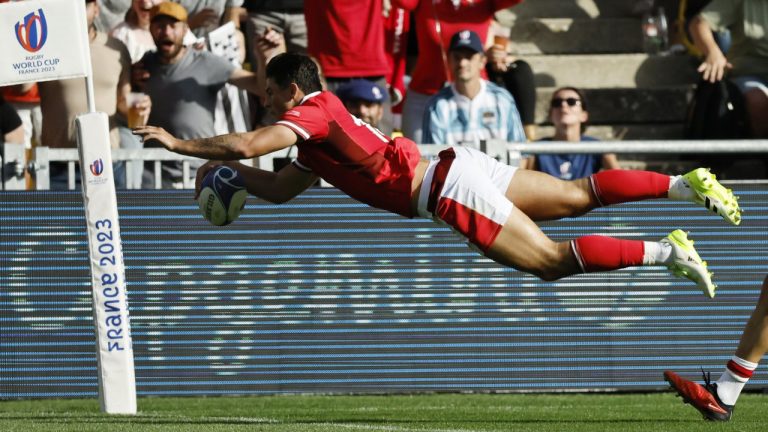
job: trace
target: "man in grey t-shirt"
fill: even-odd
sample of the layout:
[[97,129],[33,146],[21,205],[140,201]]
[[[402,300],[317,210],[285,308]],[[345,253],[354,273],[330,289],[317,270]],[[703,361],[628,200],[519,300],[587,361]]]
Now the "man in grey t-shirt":
[[[215,136],[214,113],[217,93],[227,82],[252,93],[259,93],[256,78],[251,72],[236,68],[226,60],[206,51],[199,51],[183,46],[183,38],[187,28],[187,11],[180,5],[169,1],[153,7],[151,14],[150,30],[158,51],[148,53],[143,57],[138,78],[143,88],[153,101],[153,110],[148,123],[164,128],[175,136],[186,139]],[[163,164],[163,187],[184,187],[180,164]],[[189,181],[194,178],[195,173],[193,168]]]

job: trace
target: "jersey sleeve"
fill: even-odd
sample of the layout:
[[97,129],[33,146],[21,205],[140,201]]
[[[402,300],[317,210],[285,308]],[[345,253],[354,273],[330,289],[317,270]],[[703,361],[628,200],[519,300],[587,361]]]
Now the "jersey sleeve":
[[302,105],[289,110],[275,123],[289,128],[303,141],[322,141],[328,138],[329,130],[329,121],[326,115],[319,107]]

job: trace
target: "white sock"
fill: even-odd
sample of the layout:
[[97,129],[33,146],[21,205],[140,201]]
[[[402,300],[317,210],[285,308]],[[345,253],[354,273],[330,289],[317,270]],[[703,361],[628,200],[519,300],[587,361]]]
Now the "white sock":
[[735,405],[739,396],[758,364],[734,356],[728,364],[725,370],[717,382],[717,392],[718,396],[722,402],[728,405]]
[[643,265],[653,266],[654,265],[667,265],[667,261],[670,260],[672,253],[672,247],[669,243],[655,242],[643,242],[644,246]]
[[670,200],[681,201],[693,201],[696,196],[695,191],[690,186],[687,180],[681,176],[670,176],[670,184],[668,192],[668,197]]

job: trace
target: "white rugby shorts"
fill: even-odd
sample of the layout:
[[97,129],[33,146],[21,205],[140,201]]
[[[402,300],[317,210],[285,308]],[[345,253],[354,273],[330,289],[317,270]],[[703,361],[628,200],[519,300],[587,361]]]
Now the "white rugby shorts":
[[512,202],[506,198],[505,193],[517,169],[502,163],[480,151],[465,147],[453,147],[439,153],[429,164],[422,184],[417,208],[419,216],[430,218],[439,223],[448,225],[484,253],[488,250],[510,216],[513,208]]

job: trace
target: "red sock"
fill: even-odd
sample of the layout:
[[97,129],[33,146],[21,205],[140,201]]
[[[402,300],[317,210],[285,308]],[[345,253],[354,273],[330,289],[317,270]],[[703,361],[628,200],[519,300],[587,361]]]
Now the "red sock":
[[669,189],[670,176],[648,171],[622,170],[608,170],[593,174],[590,179],[593,190],[598,200],[603,206],[608,205],[657,198],[665,198]]
[[594,235],[590,235],[577,238],[570,243],[580,266],[586,272],[595,272],[613,270],[633,266],[643,265],[644,245],[643,241],[618,239],[610,237]]

